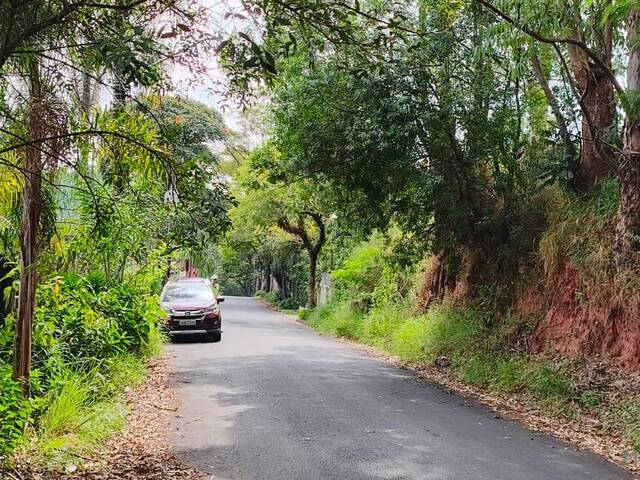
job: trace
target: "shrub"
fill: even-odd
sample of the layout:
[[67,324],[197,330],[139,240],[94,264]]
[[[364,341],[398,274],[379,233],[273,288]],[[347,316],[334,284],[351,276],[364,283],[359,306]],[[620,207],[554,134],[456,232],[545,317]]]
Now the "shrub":
[[88,359],[106,359],[125,354],[140,356],[150,355],[157,351],[162,338],[158,330],[159,313],[156,298],[147,296],[131,285],[123,284],[112,287],[102,286],[98,291],[84,278],[73,275],[58,277],[38,288],[34,327],[34,367],[42,371],[45,381],[56,374],[59,364],[82,364]]
[[274,306],[277,306],[277,298],[274,292],[268,292],[264,290],[258,290],[255,294],[255,296],[264,300],[268,303]]
[[520,390],[526,386],[525,380],[526,372],[526,364],[524,360],[518,359],[502,359],[497,362],[495,374],[491,387],[497,393],[511,393]]
[[335,335],[341,337],[352,339],[356,339],[360,337],[362,328],[362,317],[355,310],[349,301],[346,301],[335,304],[332,308],[320,313],[316,327],[322,332]]
[[370,240],[357,246],[343,263],[341,267],[332,273],[332,278],[335,283],[335,295],[341,298],[348,298],[354,301],[358,301],[362,299],[369,299],[377,286],[383,270],[384,260],[384,237],[379,234],[374,234]]
[[18,444],[21,440],[26,422],[31,411],[31,404],[23,399],[22,389],[20,384],[12,380],[11,376],[12,372],[10,366],[0,364],[0,466],[3,461],[4,457],[12,451]]
[[327,321],[327,320],[332,313],[335,305],[332,301],[332,303],[323,304],[316,307],[307,311],[306,315],[306,322],[312,327],[320,329],[320,325]]
[[403,308],[399,305],[387,304],[372,309],[365,318],[363,322],[363,340],[367,343],[378,348],[388,349],[392,337],[394,332],[405,318],[403,314],[405,313]]
[[463,381],[472,385],[488,386],[493,380],[495,373],[496,363],[492,355],[484,352],[479,352],[471,355],[463,360],[459,368],[460,375]]
[[473,351],[479,347],[478,342],[485,338],[487,334],[483,313],[473,308],[455,308],[444,305],[439,307],[432,307],[426,315],[427,328],[425,350],[428,356],[432,358],[441,355],[450,355],[457,357],[468,351]]
[[601,402],[601,398],[599,393],[592,390],[588,390],[581,393],[579,399],[581,404],[588,408],[593,408],[598,406]]
[[111,285],[98,275],[86,278],[75,275],[65,275],[41,284],[38,289],[33,331],[33,366],[31,374],[31,388],[34,400],[27,402],[23,400],[20,386],[11,380],[8,362],[14,322],[10,315],[6,320],[4,328],[0,333],[0,409],[0,456],[7,455],[18,445],[27,421],[34,427],[28,431],[36,433],[36,446],[45,456],[65,450],[79,449],[96,442],[114,430],[124,419],[123,410],[111,399],[126,387],[140,380],[144,371],[141,359],[158,353],[164,338],[158,327],[160,314],[157,297],[150,296],[131,284]]
[[299,308],[299,303],[297,299],[292,297],[283,297],[278,294],[276,300],[278,308],[282,309],[291,310]]
[[131,357],[124,357],[118,360],[111,359],[107,376],[101,374],[97,367],[85,371],[69,370],[59,376],[45,398],[45,408],[38,420],[36,441],[32,446],[41,457],[52,463],[61,463],[70,457],[77,461],[76,457],[86,450],[91,449],[123,426],[126,414],[124,407],[110,400],[115,393],[119,393],[135,375],[137,381],[141,380],[141,366],[133,361]]

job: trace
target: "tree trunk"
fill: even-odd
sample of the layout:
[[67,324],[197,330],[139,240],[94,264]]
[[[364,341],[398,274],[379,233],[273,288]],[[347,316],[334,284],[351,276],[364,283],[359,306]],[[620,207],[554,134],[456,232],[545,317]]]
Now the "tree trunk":
[[448,254],[442,249],[434,258],[432,266],[431,276],[429,290],[429,295],[426,307],[430,306],[432,302],[440,300],[444,297],[448,280]]
[[265,270],[265,289],[267,292],[271,292],[272,288],[271,283],[271,263],[267,262]]
[[24,184],[22,194],[22,215],[20,233],[21,266],[17,318],[16,324],[13,375],[14,379],[20,380],[23,385],[24,396],[28,398],[30,391],[29,376],[31,364],[32,327],[35,302],[35,295],[37,284],[37,273],[35,269],[37,258],[37,245],[42,207],[41,182],[41,177],[43,165],[41,147],[39,139],[43,138],[43,112],[41,100],[36,96],[32,96],[29,107],[27,125],[29,138],[31,142],[25,149],[25,163]]
[[82,112],[88,117],[89,117],[92,105],[92,80],[91,76],[87,71],[83,71],[82,76],[82,86],[81,99],[80,104]]
[[570,134],[565,120],[556,97],[549,84],[547,78],[540,61],[537,55],[533,55],[531,60],[534,74],[544,93],[548,103],[555,118],[557,126],[564,144],[566,157],[569,162],[574,161],[575,151],[575,147]]
[[[583,50],[575,46],[570,46],[571,66],[576,85],[581,98],[582,119],[581,134],[582,138],[581,143],[582,148],[579,167],[576,173],[575,184],[578,189],[585,192],[592,190],[599,180],[613,171],[613,157],[611,149],[606,145],[606,137],[613,125],[615,116],[614,107],[614,87],[607,72],[591,62]],[[609,29],[605,28],[599,55],[603,63],[609,67],[611,66],[611,57],[612,41]]]
[[[640,115],[633,109],[627,109],[627,115],[625,121],[624,149],[620,158],[618,174],[620,187],[619,204],[615,229],[616,240],[619,247],[625,251],[637,248],[640,244]],[[629,60],[627,70],[627,87],[631,102],[640,97],[640,48],[637,44],[640,24],[640,11],[635,9],[630,12],[627,23],[627,39],[629,46]]]
[[316,288],[316,281],[317,263],[318,257],[317,253],[313,252],[309,252],[309,271],[308,286],[307,293],[308,291],[307,305],[309,308],[313,308],[317,305]]

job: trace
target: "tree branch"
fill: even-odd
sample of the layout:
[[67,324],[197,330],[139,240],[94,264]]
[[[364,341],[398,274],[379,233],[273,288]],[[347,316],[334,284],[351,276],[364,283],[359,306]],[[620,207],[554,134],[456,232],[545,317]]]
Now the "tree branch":
[[618,81],[615,75],[606,63],[602,61],[594,51],[590,49],[588,45],[582,40],[569,37],[547,37],[533,30],[511,17],[506,13],[499,9],[487,0],[474,0],[483,6],[500,18],[531,37],[540,42],[553,45],[562,44],[572,45],[579,48],[601,69],[606,73],[614,87],[619,94],[624,95],[625,91]]

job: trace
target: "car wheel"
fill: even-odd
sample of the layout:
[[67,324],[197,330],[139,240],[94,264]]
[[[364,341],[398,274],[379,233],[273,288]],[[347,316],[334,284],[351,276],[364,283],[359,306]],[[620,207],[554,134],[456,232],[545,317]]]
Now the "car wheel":
[[210,341],[214,343],[220,342],[221,340],[222,335],[221,332],[215,332],[207,335],[208,342],[209,341]]

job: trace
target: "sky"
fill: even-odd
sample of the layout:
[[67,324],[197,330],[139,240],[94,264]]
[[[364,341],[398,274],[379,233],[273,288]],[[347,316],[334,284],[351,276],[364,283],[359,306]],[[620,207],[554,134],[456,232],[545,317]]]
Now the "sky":
[[[204,59],[207,71],[206,76],[200,77],[194,82],[193,73],[178,64],[170,73],[177,94],[187,96],[192,99],[203,103],[218,110],[223,116],[228,126],[235,130],[243,130],[247,129],[247,122],[243,119],[242,111],[237,102],[225,96],[223,86],[226,80],[225,74],[219,66],[214,52],[211,52],[210,57]],[[206,8],[209,13],[206,25],[211,31],[216,33],[221,32],[225,38],[237,30],[245,30],[250,27],[246,20],[240,20],[232,16],[224,16],[230,12],[240,12],[244,11],[241,0],[197,0],[198,4]]]

